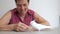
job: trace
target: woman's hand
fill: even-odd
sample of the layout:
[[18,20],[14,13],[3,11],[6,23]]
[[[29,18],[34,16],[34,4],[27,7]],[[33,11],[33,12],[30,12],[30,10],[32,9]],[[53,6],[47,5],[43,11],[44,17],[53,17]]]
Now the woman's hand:
[[15,29],[17,31],[25,31],[29,29],[30,27],[23,23],[19,22],[20,23],[16,24]]
[[15,30],[19,32],[26,31],[34,31],[35,29],[31,26],[27,26],[26,24],[19,22],[17,25],[16,23]]

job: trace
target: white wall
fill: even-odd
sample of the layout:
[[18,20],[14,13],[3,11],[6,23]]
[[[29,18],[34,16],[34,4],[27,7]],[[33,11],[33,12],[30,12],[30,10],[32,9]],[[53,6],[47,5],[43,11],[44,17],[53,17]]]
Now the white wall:
[[60,0],[59,1],[59,17],[60,15]]
[[11,9],[13,9],[15,7],[15,3],[14,0],[0,0],[0,18],[8,11]]
[[[47,20],[48,20],[50,24],[54,27],[58,27],[59,21],[59,17],[58,19],[59,13],[59,1],[57,0],[30,0],[30,3],[29,8],[34,10],[36,12]],[[0,0],[0,18],[9,10],[14,8],[15,7],[15,3],[14,0]]]

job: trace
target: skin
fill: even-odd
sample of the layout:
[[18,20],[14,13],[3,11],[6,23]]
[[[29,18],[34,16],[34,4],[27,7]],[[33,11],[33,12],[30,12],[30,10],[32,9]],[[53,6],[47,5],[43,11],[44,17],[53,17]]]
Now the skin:
[[[28,30],[32,30],[34,29],[30,26],[27,26],[27,25],[21,22],[20,22],[17,24],[10,24],[8,25],[9,22],[11,18],[11,12],[9,10],[0,20],[0,31],[10,31],[15,30],[19,32],[22,31]],[[24,18],[27,12],[29,3],[28,2],[27,0],[18,0],[16,4],[17,8],[18,13],[19,12],[18,16],[20,16],[22,21],[23,21]],[[47,25],[49,25],[48,21],[46,20],[35,12],[34,11],[34,16],[35,22],[36,22],[40,24]]]

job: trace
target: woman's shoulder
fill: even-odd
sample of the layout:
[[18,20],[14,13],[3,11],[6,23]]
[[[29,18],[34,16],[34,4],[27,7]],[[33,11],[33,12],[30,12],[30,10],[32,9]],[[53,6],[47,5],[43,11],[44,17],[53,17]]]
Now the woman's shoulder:
[[34,14],[34,10],[30,9],[28,11],[29,14]]
[[8,11],[12,12],[15,12],[16,10],[16,8],[14,8]]
[[9,11],[5,13],[2,17],[3,19],[3,17],[7,17],[11,16],[11,12]]

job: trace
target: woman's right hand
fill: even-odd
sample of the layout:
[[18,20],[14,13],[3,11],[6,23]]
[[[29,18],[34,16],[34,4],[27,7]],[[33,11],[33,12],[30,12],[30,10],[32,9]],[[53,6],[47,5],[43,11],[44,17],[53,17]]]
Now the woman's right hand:
[[24,31],[30,28],[30,27],[23,23],[19,22],[20,23],[16,24],[15,29],[17,31]]

